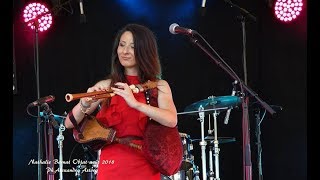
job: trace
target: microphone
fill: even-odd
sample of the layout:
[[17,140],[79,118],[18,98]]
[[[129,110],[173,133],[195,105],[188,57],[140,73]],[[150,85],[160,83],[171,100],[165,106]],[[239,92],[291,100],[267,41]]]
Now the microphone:
[[47,96],[46,96],[39,99],[29,104],[28,106],[37,106],[41,105],[45,103],[50,103],[54,101],[55,99],[55,97],[51,95]]
[[40,106],[43,107],[49,119],[49,123],[50,121],[51,123],[55,129],[59,129],[59,125],[57,121],[55,120],[54,115],[55,114],[53,114],[51,109],[47,103],[44,103]]
[[205,8],[206,2],[206,0],[202,0],[202,8]]
[[202,0],[202,3],[200,11],[202,17],[203,16],[206,14],[206,9],[205,4],[206,6],[206,0]]
[[[224,120],[224,124],[228,124],[229,118],[231,111],[232,107],[228,109],[226,113],[225,119]],[[236,92],[236,89],[235,84],[237,84],[237,81],[234,81],[234,83],[232,83],[234,87],[233,87],[231,96],[235,96]]]
[[86,17],[84,13],[83,6],[83,0],[79,0],[80,14],[80,23],[85,23],[86,21]]
[[181,34],[192,35],[196,33],[196,31],[194,31],[194,30],[182,27],[181,27],[176,23],[174,23],[170,25],[169,28],[170,33],[175,34]]

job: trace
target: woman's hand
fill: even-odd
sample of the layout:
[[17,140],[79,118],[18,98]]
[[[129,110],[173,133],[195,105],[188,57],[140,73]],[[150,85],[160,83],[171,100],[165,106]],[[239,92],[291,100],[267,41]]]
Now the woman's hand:
[[131,89],[128,85],[127,83],[118,82],[114,84],[118,87],[111,87],[114,93],[124,98],[124,99],[130,107],[135,108],[139,105],[139,103],[135,98]]
[[[109,87],[104,84],[99,84],[99,83],[87,89],[87,93],[98,91],[108,91],[109,89]],[[93,103],[98,101],[98,99],[94,99],[91,97],[83,97],[85,98],[81,98],[80,100],[83,106],[88,107]]]

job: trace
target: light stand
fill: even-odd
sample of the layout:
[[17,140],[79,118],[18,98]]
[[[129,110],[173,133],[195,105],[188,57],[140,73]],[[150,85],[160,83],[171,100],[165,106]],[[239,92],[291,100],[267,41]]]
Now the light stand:
[[[36,77],[37,95],[37,99],[41,98],[40,97],[40,92],[39,73],[39,61],[38,42],[38,29],[39,25],[37,19],[33,23],[35,27],[34,50],[35,55],[34,55],[36,63]],[[42,147],[42,143],[41,145],[42,139],[42,122],[40,116],[40,106],[38,106],[37,126],[38,148],[38,162],[40,162],[42,159],[43,152]],[[38,180],[42,180],[42,167],[41,163],[39,163],[38,164]]]
[[[51,12],[43,4],[39,3],[29,3],[25,8],[23,12],[24,21],[34,30],[34,59],[36,66],[35,65],[36,76],[37,96],[38,102],[40,99],[40,87],[39,54],[38,35],[39,31],[43,31],[47,30],[52,22]],[[42,138],[46,137],[45,133],[47,127],[42,124],[40,108],[39,104],[41,104],[44,102],[38,103],[37,106],[38,106],[37,119],[37,133],[38,137],[37,141],[38,145],[38,173],[37,171],[38,180],[42,180],[42,173],[43,171],[42,166],[43,156],[43,151]],[[50,122],[55,124],[49,124],[49,134],[51,138],[49,141],[50,147],[53,143],[52,138],[53,133],[52,126],[57,124],[54,119],[54,117],[48,105],[40,106],[46,108],[46,110],[50,110]],[[53,149],[51,147],[50,151],[50,158],[53,161]],[[54,179],[53,174],[48,178]],[[46,102],[48,101],[44,99],[40,100]],[[51,167],[52,165],[53,162],[49,162]],[[48,154],[47,150],[46,152],[47,156]],[[55,169],[51,169],[52,171]],[[52,153],[52,158],[51,156]]]
[[[42,27],[43,25],[42,21],[41,23],[41,18],[45,15],[49,14],[51,12],[43,12],[45,11],[49,11],[43,6],[42,6],[38,3],[30,3],[25,9],[24,13],[25,21],[26,22],[31,23],[27,26],[31,25],[32,30],[34,27],[34,59],[36,66],[35,68],[36,74],[37,98],[39,101],[40,97],[40,82],[39,77],[40,79],[39,62],[39,57],[38,36],[40,24]],[[43,150],[42,139],[43,137],[42,130],[46,131],[46,126],[43,126],[40,113],[40,106],[38,106],[37,119],[37,131],[38,151],[38,162],[40,162],[37,164],[38,170],[37,174],[38,176],[38,180],[42,180],[42,163],[40,163],[42,160],[43,156]],[[42,13],[38,14],[37,11]],[[33,7],[38,6],[35,8]],[[50,130],[49,133],[51,133]],[[48,28],[43,28],[46,29]]]

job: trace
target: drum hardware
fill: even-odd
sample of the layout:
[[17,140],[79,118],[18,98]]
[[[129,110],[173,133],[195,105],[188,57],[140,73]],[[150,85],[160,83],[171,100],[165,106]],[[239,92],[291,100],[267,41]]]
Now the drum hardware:
[[194,165],[194,171],[193,180],[200,180],[199,173],[200,175],[200,172],[198,166]]
[[[89,146],[82,144],[80,144],[83,150],[83,161],[78,161],[82,163],[80,163],[76,166],[75,171],[75,176],[77,179],[78,180],[96,180],[97,171],[98,165],[98,161],[100,154],[98,153],[96,158],[91,152],[93,150],[89,148]],[[95,162],[97,163],[94,163]]]
[[[87,165],[89,164],[78,164],[76,167],[75,172],[75,176],[77,179],[78,180],[96,180],[96,174],[94,168],[96,168],[96,166],[94,164],[90,166]],[[90,171],[88,172],[83,172],[85,171]]]
[[[219,144],[223,144],[233,142],[234,142],[237,140],[233,137],[218,137],[218,140]],[[206,142],[207,140],[207,145],[213,145],[214,143],[214,136],[206,136],[205,139]],[[191,139],[191,142],[196,142],[201,141],[201,139]]]
[[[224,124],[228,124],[229,118],[232,108],[232,107],[228,109],[225,115],[224,122]],[[231,96],[235,96],[237,92],[236,84],[239,82],[236,80],[232,83],[232,87],[233,85]]]
[[183,160],[179,171],[176,173],[170,176],[166,176],[162,174],[161,175],[161,180],[200,180],[199,175],[200,174],[198,168],[199,167],[194,164],[194,157],[191,152],[193,150],[193,146],[192,141],[190,137],[191,136],[187,134],[182,132],[179,132],[180,138],[181,136],[181,140],[183,147]]
[[170,176],[166,176],[161,174],[161,178],[159,179],[164,180],[200,180],[199,175],[200,174],[197,166],[193,164],[192,167],[187,170],[181,170],[177,172],[177,173]]
[[81,164],[80,164],[76,166],[75,175],[77,178],[77,180],[82,180],[82,178],[81,173],[84,168],[86,168],[86,166]]
[[200,175],[199,169],[197,165],[193,164],[192,168],[189,169],[186,173],[186,180],[200,180],[199,173]]
[[199,117],[198,120],[200,121],[201,125],[201,142],[200,140],[199,144],[201,148],[201,152],[202,168],[202,174],[203,180],[205,180],[207,179],[206,172],[206,147],[207,143],[206,142],[204,139],[204,122],[205,112],[203,112],[204,108],[201,104],[198,109],[199,113]]
[[[205,174],[210,178],[208,179],[212,180],[214,176],[213,165],[213,149],[212,147],[214,146],[209,146],[209,170],[208,174]],[[209,136],[211,136],[213,132],[215,138],[217,134],[216,119],[218,114],[219,113],[215,110],[213,114],[214,120],[214,129],[211,129],[211,124],[210,113],[208,116],[209,120],[208,121],[209,125],[208,128],[208,132]],[[218,151],[215,151],[215,159],[217,159],[218,154],[219,150],[218,148]],[[217,167],[217,165],[214,166],[216,167],[215,171],[218,177],[219,173]],[[213,99],[214,97],[211,96],[207,98],[209,99]],[[216,144],[215,142],[214,140],[214,144]],[[217,164],[216,162],[215,164]]]
[[191,152],[193,149],[193,145],[189,134],[179,132],[181,139],[181,140],[183,147],[183,160],[180,169],[186,171],[193,167],[194,158]]
[[180,114],[184,114],[195,115],[197,116],[199,112],[199,107],[202,106],[203,108],[201,111],[205,112],[205,115],[207,115],[211,113],[212,111],[221,110],[226,110],[232,107],[236,106],[242,102],[241,98],[237,96],[222,96],[214,97],[216,96],[211,96],[206,99],[202,100],[201,100],[190,105],[186,107],[183,113],[177,113]]
[[[183,113],[177,113],[180,114],[199,115],[198,119],[201,124],[201,140],[198,142],[201,147],[202,173],[202,179],[205,180],[207,179],[206,160],[206,151],[207,141],[209,140],[210,143],[209,148],[209,171],[208,176],[211,180],[215,179],[216,180],[220,180],[219,173],[219,152],[220,150],[218,144],[219,144],[217,132],[217,117],[221,110],[225,110],[237,105],[241,103],[241,98],[237,96],[221,96],[219,97],[211,96],[206,99],[196,102],[186,107]],[[210,119],[209,120],[209,129],[208,131],[209,135],[205,140],[204,133],[204,119],[207,114],[210,116],[211,111],[214,118],[214,127],[215,128],[211,129],[210,124]],[[215,160],[215,172],[214,174],[213,167],[213,155]],[[211,134],[214,133],[214,136]]]

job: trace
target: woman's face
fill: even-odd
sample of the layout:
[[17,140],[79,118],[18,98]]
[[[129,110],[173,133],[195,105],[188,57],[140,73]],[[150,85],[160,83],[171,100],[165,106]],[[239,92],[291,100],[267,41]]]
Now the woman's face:
[[129,68],[136,67],[137,64],[136,63],[134,51],[134,41],[132,33],[130,31],[126,31],[121,35],[117,50],[119,60],[120,60],[121,65],[125,67],[125,68]]

